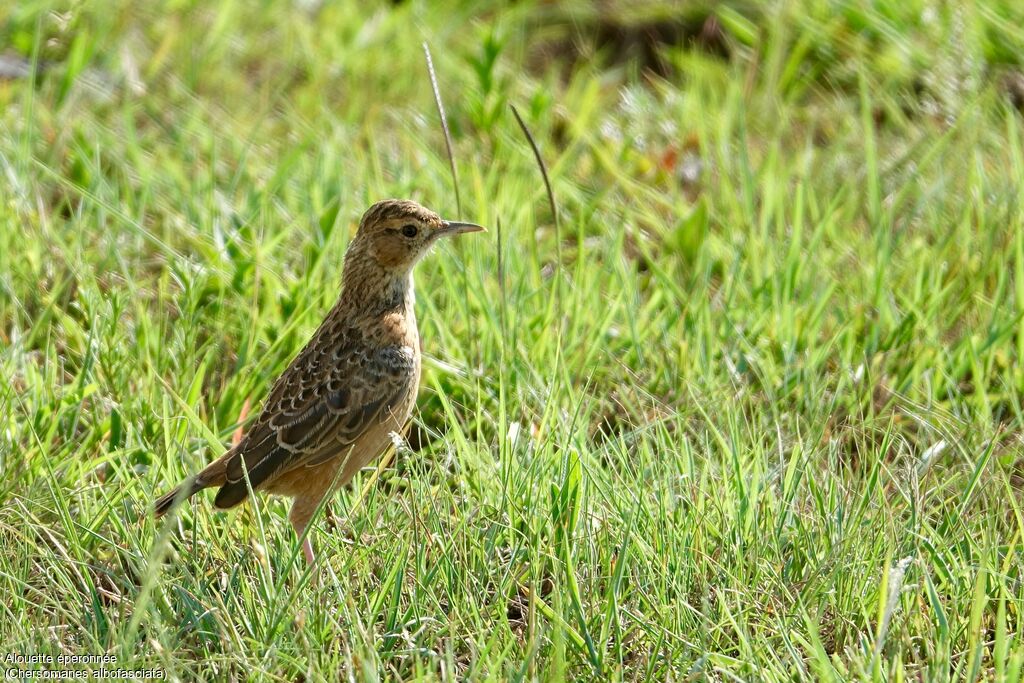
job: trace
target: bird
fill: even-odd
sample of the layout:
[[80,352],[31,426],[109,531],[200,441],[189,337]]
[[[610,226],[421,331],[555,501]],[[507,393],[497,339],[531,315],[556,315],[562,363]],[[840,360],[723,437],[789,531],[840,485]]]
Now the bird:
[[316,560],[306,527],[323,499],[349,482],[355,473],[385,452],[394,443],[392,434],[403,434],[414,408],[421,372],[421,348],[414,307],[413,268],[441,238],[486,230],[475,223],[444,220],[436,213],[411,200],[385,199],[367,208],[344,256],[340,294],[321,324],[272,386],[255,420],[237,443],[210,464],[155,501],[152,507],[157,518],[202,490],[219,486],[214,502],[215,508],[229,509],[245,501],[253,490],[292,498],[289,520],[302,544],[302,552],[310,565]]

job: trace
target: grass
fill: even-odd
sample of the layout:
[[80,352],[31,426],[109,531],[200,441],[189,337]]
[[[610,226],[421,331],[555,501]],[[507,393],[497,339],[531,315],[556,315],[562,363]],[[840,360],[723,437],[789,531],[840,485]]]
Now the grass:
[[[0,81],[0,531],[0,651],[25,654],[113,654],[125,668],[158,667],[177,680],[471,679],[480,680],[1020,680],[1024,655],[1024,366],[1024,124],[1006,86],[1024,59],[1024,17],[1016,2],[689,2],[683,23],[705,31],[651,47],[642,28],[664,21],[663,6],[595,12],[589,3],[389,4],[270,2],[52,4],[44,0],[0,6],[0,42],[29,66],[29,77]],[[335,503],[336,530],[319,518],[312,533],[325,564],[307,571],[278,500],[215,513],[205,494],[173,520],[156,522],[143,514],[154,497],[222,451],[248,401],[257,403],[336,298],[343,251],[361,210],[382,196],[414,197],[446,214],[493,228],[440,249],[418,269],[418,314],[428,360],[410,445],[381,471],[365,471]],[[421,43],[429,43],[451,128],[463,215],[459,215]],[[538,166],[509,106],[516,105],[545,159],[560,218],[557,234]]]

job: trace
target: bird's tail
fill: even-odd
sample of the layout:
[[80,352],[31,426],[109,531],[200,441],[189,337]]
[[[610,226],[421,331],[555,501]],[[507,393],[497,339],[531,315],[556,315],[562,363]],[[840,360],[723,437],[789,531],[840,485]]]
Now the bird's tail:
[[227,454],[211,463],[196,475],[187,479],[172,490],[155,501],[153,510],[156,517],[160,517],[180,502],[184,502],[201,490],[211,487],[225,485],[225,463],[230,450]]
[[160,517],[177,504],[185,501],[195,494],[211,485],[203,482],[198,477],[191,477],[180,484],[172,490],[157,499],[154,504],[154,513],[156,517]]

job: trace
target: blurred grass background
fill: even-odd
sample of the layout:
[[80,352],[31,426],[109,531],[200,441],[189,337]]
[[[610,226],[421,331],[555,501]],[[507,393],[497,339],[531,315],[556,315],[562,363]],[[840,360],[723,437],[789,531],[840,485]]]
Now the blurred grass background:
[[[1024,6],[1010,0],[963,3],[908,1],[385,3],[281,1],[8,3],[0,3],[0,539],[0,650],[24,653],[115,653],[121,666],[159,666],[177,680],[569,679],[742,680],[1019,680],[1023,662],[1024,235],[1022,231]],[[280,500],[217,513],[202,496],[174,521],[155,523],[143,514],[155,495],[221,452],[248,401],[258,402],[337,297],[343,251],[362,209],[387,196],[415,198],[447,216],[488,224],[492,231],[442,248],[418,268],[418,313],[428,361],[410,446],[376,476],[368,471],[334,504],[337,526],[318,520],[313,540],[327,562],[310,573],[302,565]],[[463,207],[459,214],[421,44],[429,43],[450,122]],[[557,231],[532,153],[508,107],[521,111],[548,164],[561,221]]]

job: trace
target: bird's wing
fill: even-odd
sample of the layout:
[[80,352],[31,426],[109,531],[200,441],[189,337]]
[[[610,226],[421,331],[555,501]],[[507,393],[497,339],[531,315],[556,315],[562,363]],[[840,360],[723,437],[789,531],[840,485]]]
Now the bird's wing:
[[226,462],[226,482],[214,502],[219,507],[231,507],[245,498],[248,492],[245,480],[246,472],[253,490],[268,483],[278,475],[299,466],[321,462],[347,453],[349,447],[369,428],[389,418],[392,411],[405,402],[415,380],[415,356],[412,347],[398,345],[370,348],[358,341],[341,340],[331,345],[318,345],[314,340],[279,378],[259,417]]

